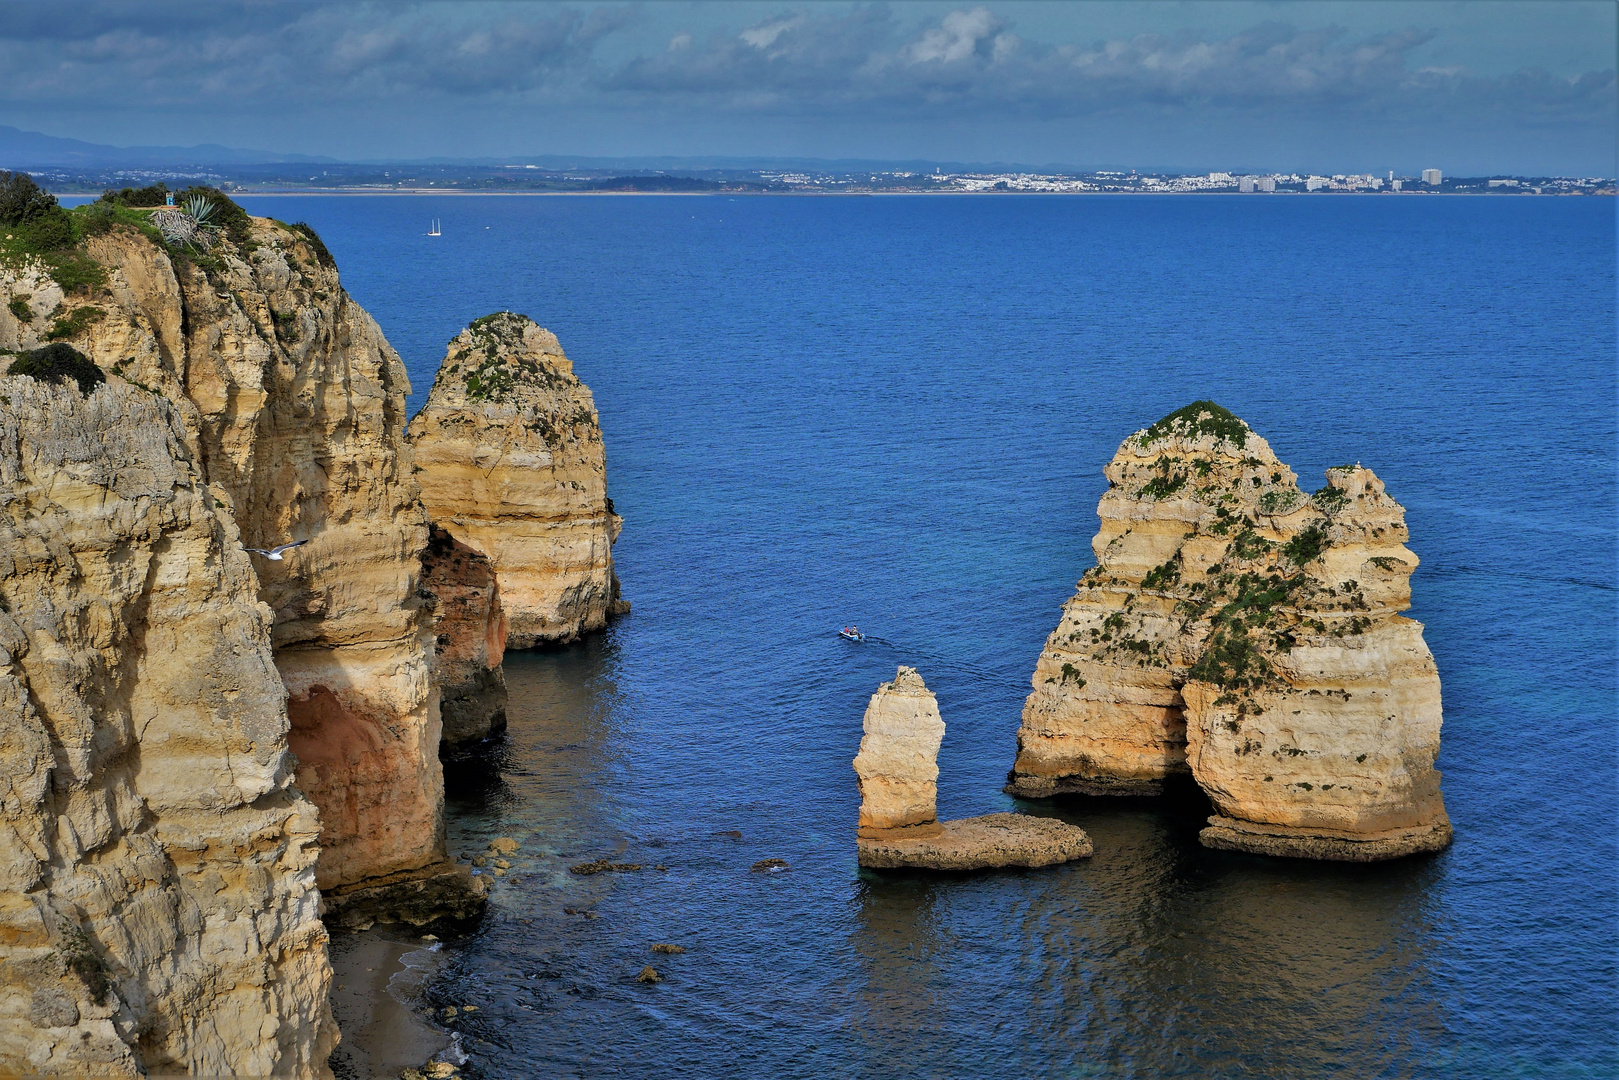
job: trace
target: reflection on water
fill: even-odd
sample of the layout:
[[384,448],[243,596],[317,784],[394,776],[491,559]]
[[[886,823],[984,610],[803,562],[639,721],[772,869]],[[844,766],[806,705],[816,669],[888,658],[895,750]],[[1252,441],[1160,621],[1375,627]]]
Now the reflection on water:
[[[821,1075],[885,1077],[1022,1076],[1032,1060],[1049,1076],[1401,1076],[1445,1035],[1444,1000],[1427,965],[1436,929],[1424,905],[1439,862],[1428,858],[1371,867],[1295,863],[1205,850],[1195,840],[1209,804],[1190,786],[1159,800],[1083,800],[1057,806],[1016,804],[1024,812],[1056,814],[1090,831],[1098,853],[1091,860],[1048,870],[946,875],[861,871],[853,865],[851,828],[812,830],[778,813],[779,801],[698,789],[667,805],[642,796],[679,780],[679,762],[659,761],[633,720],[642,704],[619,688],[618,663],[625,627],[566,650],[509,656],[510,734],[483,759],[449,773],[453,847],[472,852],[500,834],[522,842],[511,874],[496,881],[490,914],[477,935],[451,946],[451,971],[430,991],[434,1004],[478,1004],[479,1012],[461,1021],[478,1076],[523,1077],[539,1066],[564,1075]],[[607,854],[643,869],[578,877],[567,866]],[[793,868],[773,876],[748,869],[763,856],[787,857]],[[647,963],[664,977],[655,987],[633,981]],[[649,951],[664,940],[688,949],[678,956]],[[720,738],[702,756],[731,752]]]

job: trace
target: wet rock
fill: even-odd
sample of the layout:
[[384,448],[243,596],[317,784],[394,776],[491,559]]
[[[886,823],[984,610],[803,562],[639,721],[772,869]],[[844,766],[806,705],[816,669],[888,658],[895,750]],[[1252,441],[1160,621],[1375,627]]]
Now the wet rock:
[[605,872],[627,872],[638,871],[643,868],[641,864],[614,863],[607,859],[603,859],[580,864],[570,867],[570,873],[581,876],[587,876]]
[[675,955],[673,954],[684,954],[687,950],[683,947],[678,945],[667,943],[658,943],[651,946],[652,951],[656,953]]
[[520,845],[518,841],[509,837],[500,837],[491,841],[488,846],[489,851],[502,856],[512,854],[519,850]]
[[502,870],[510,869],[512,864],[507,860],[502,858],[494,860],[494,866]]
[[755,872],[775,872],[789,869],[789,865],[785,860],[778,858],[768,858],[759,861],[752,865],[751,870]]
[[662,976],[654,969],[649,965],[643,967],[636,980],[637,982],[646,983],[657,983],[662,981]]
[[738,830],[727,830],[725,831],[716,831],[713,835],[727,838],[735,840],[741,840],[743,836],[742,832]]

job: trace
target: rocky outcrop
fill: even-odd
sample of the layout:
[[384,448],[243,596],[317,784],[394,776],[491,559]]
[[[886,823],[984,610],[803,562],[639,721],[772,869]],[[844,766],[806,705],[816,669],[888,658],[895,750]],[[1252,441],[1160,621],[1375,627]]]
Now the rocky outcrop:
[[84,398],[71,380],[59,386],[16,375],[0,379],[0,1010],[0,1075],[115,1076],[185,1073],[210,1076],[330,1076],[324,1062],[338,1039],[327,998],[331,976],[315,881],[317,813],[294,785],[284,690],[271,654],[271,610],[257,599],[258,583],[238,535],[225,488],[207,483],[179,411],[164,398],[114,377]]
[[858,830],[859,836],[877,836],[890,831],[908,828],[939,833],[936,817],[937,756],[945,730],[936,699],[914,668],[901,666],[892,682],[882,684],[872,696],[863,721],[864,735],[852,766],[857,774],[861,796]]
[[1282,855],[1349,860],[1378,859],[1445,847],[1451,835],[1435,768],[1441,721],[1440,682],[1419,623],[1399,615],[1410,603],[1409,577],[1415,565],[1401,508],[1371,471],[1354,464],[1329,469],[1325,486],[1307,497],[1264,440],[1223,408],[1200,401],[1127,438],[1105,471],[1111,486],[1097,507],[1102,526],[1093,543],[1098,565],[1086,573],[1038,661],[1007,791],[1020,795],[1150,793],[1176,773],[1191,773],[1219,811],[1201,837],[1210,846]]
[[1092,855],[1092,844],[1083,830],[1059,821],[1004,813],[939,823],[936,816],[937,755],[945,729],[936,700],[914,668],[900,666],[893,681],[882,684],[872,696],[863,721],[864,735],[853,763],[862,796],[857,833],[858,862],[865,867],[947,870],[969,870],[1009,866],[1041,867]]
[[610,551],[622,524],[606,494],[605,454],[597,415],[589,389],[575,376],[554,335],[520,315],[503,311],[475,321],[451,342],[426,403],[410,425],[424,504],[434,522],[488,558],[495,568],[508,621],[508,648],[570,641],[604,626],[609,616],[629,609],[621,599]]
[[[206,251],[172,251],[136,227],[120,224],[86,242],[85,253],[102,277],[47,311],[50,295],[20,270],[0,276],[0,343],[26,349],[53,335],[78,347],[110,374],[169,398],[178,411],[186,443],[250,548],[268,548],[292,540],[307,541],[280,562],[253,556],[260,598],[274,612],[273,657],[286,689],[298,786],[321,810],[318,882],[327,893],[412,872],[432,878],[454,866],[445,856],[438,704],[432,676],[431,597],[418,583],[428,530],[403,433],[408,380],[402,363],[375,323],[343,290],[330,256],[311,231],[247,215],[220,198],[222,232]],[[32,299],[12,311],[7,291],[27,288]]]
[[436,654],[442,723],[442,748],[451,749],[482,741],[505,729],[507,693],[502,665],[507,628],[494,569],[488,559],[434,525],[424,559],[423,585],[438,598],[435,616]]

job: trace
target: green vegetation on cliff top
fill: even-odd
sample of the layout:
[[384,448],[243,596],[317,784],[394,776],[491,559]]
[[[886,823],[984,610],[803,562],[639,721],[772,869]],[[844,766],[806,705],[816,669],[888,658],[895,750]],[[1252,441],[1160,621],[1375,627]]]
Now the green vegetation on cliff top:
[[1174,437],[1195,438],[1205,435],[1211,435],[1229,442],[1239,449],[1244,448],[1251,429],[1238,417],[1212,401],[1199,400],[1167,415],[1146,429],[1139,437],[1141,447],[1148,447],[1158,440]]
[[82,395],[88,395],[98,385],[106,381],[105,374],[81,352],[69,345],[59,342],[22,353],[7,369],[7,374],[27,376],[37,380],[59,384],[70,378],[76,382]]

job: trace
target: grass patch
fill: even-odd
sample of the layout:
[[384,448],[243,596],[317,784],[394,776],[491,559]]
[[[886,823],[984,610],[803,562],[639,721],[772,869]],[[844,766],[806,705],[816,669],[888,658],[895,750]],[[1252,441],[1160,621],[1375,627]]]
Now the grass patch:
[[33,312],[29,305],[30,295],[19,295],[11,299],[8,303],[8,308],[15,318],[24,324],[32,322]]
[[45,335],[48,341],[57,341],[78,336],[105,316],[105,312],[101,308],[94,305],[84,305],[74,309],[66,315],[57,317]]

